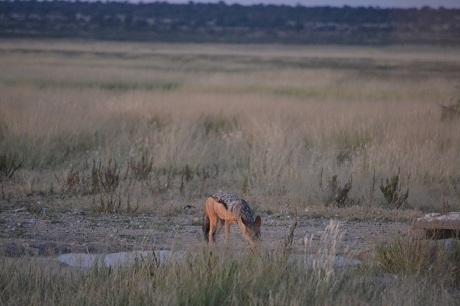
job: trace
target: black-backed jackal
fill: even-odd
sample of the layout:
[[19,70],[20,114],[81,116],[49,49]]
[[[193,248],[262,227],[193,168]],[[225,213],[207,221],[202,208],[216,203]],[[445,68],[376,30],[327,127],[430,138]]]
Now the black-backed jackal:
[[205,239],[210,243],[214,242],[216,236],[221,230],[225,223],[226,237],[225,241],[228,241],[230,230],[230,225],[233,223],[239,226],[244,237],[253,247],[258,246],[261,237],[260,233],[261,219],[259,215],[254,219],[252,211],[248,203],[243,199],[233,194],[221,192],[217,192],[207,199],[202,228]]

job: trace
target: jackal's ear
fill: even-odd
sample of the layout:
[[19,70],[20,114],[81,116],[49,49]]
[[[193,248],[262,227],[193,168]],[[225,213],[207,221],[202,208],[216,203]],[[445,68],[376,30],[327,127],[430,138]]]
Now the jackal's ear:
[[260,227],[261,225],[261,219],[259,215],[255,218],[255,223],[256,227]]

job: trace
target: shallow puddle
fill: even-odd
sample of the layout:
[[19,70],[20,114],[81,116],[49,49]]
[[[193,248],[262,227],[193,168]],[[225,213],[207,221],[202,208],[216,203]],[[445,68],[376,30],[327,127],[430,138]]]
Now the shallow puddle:
[[123,252],[107,254],[95,254],[75,253],[63,254],[58,257],[59,262],[75,267],[90,268],[95,266],[102,267],[126,266],[147,261],[153,261],[159,264],[162,264],[171,259],[179,259],[184,258],[185,254],[178,252],[173,252],[165,250],[161,250],[159,251],[141,251]]
[[[89,268],[97,266],[98,267],[104,267],[127,266],[150,261],[160,265],[170,260],[184,260],[186,256],[186,252],[174,252],[166,250],[161,250],[159,251],[141,251],[123,252],[107,254],[96,254],[74,253],[59,255],[58,261],[73,267]],[[294,254],[290,256],[290,262],[302,264],[309,268],[329,266],[336,268],[347,266],[358,267],[362,264],[359,260],[339,256],[317,255],[300,255]]]

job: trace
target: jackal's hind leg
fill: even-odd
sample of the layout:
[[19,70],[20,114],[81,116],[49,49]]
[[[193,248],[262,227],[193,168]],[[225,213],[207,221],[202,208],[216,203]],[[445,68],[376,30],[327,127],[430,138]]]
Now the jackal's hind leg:
[[213,243],[215,238],[215,234],[216,220],[215,218],[210,218],[209,226],[208,239],[208,243],[212,244]]
[[215,242],[216,236],[220,231],[222,228],[223,224],[223,220],[222,220],[218,218],[214,218],[214,220],[210,220],[210,229],[208,235],[209,235],[208,242],[211,243]]
[[207,242],[209,242],[210,223],[210,219],[206,212],[205,212],[203,216],[202,230],[204,237]]

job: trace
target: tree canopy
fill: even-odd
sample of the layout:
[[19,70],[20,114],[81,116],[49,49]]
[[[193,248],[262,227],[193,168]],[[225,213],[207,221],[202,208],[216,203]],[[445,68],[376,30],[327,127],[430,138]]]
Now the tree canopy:
[[429,8],[415,9],[386,9],[371,7],[312,7],[276,5],[260,5],[245,6],[237,4],[228,5],[223,2],[217,3],[204,3],[170,4],[165,2],[143,3],[115,2],[104,2],[16,0],[12,1],[0,1],[0,37],[32,37],[39,38],[62,37],[119,40],[206,42],[273,43],[392,44],[400,43],[423,44],[460,44],[460,9],[433,9]]

